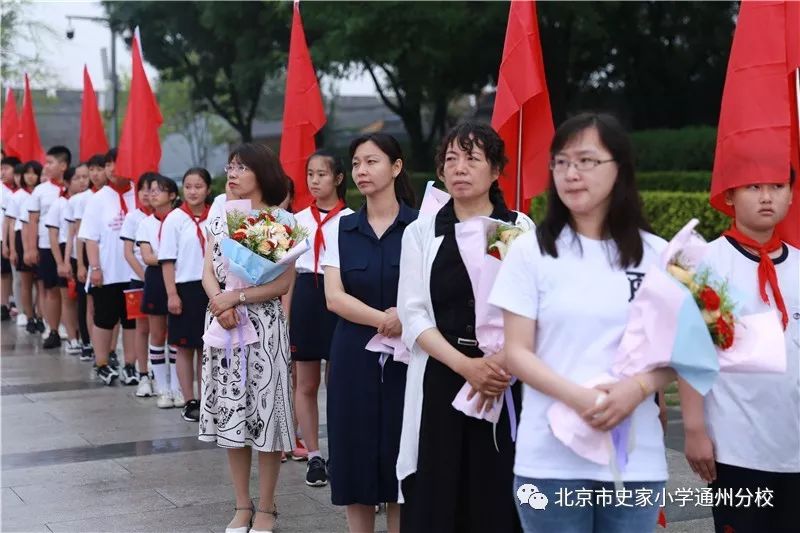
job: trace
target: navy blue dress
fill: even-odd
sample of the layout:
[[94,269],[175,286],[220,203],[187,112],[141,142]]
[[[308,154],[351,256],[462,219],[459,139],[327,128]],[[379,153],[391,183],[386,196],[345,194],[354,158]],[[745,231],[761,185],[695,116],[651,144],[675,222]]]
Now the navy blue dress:
[[[377,333],[376,328],[355,324],[340,317],[335,329],[330,350],[327,413],[329,456],[328,464],[332,504],[337,505],[363,504],[375,505],[381,502],[396,502],[398,489],[396,467],[401,431],[407,366],[389,358],[382,369],[379,363],[379,354],[365,350],[366,343]],[[371,307],[382,310],[396,306],[402,235],[407,225],[417,218],[418,212],[401,203],[397,218],[379,240],[368,222],[366,207],[341,219],[339,227],[339,252],[340,274],[345,291]]]

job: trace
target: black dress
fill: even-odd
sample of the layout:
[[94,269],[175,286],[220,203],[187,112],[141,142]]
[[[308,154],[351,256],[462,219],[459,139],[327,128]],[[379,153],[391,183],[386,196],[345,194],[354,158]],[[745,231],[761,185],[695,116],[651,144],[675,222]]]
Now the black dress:
[[[497,450],[494,441],[495,427],[489,422],[466,416],[452,407],[451,403],[465,382],[464,378],[431,356],[427,362],[423,383],[423,404],[420,428],[417,471],[404,480],[402,486],[405,502],[401,509],[401,532],[413,533],[513,532],[522,531],[513,496],[513,469],[515,445],[511,439],[508,412],[504,406],[496,428]],[[435,222],[436,236],[445,235],[432,266],[430,292],[437,328],[454,347],[469,357],[482,357],[482,352],[475,346],[467,346],[475,337],[474,297],[469,277],[456,243],[454,228],[457,221],[452,200],[438,212]],[[513,223],[516,219],[516,213],[497,206],[491,217]],[[519,383],[511,388],[518,414],[521,406],[521,389]]]

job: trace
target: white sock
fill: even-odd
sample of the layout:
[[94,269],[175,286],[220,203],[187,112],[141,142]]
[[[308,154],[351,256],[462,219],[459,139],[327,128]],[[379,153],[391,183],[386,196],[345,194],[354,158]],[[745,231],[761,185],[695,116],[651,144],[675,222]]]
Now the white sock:
[[170,369],[171,389],[174,393],[174,391],[180,391],[180,384],[177,373],[177,364],[176,366],[177,351],[176,347],[168,344],[169,357]]
[[310,460],[315,457],[322,457],[320,451],[318,450],[316,451],[309,451],[308,454],[308,460]]
[[163,347],[150,345],[149,348],[149,357],[153,372],[157,391],[160,392],[170,390],[167,363]]

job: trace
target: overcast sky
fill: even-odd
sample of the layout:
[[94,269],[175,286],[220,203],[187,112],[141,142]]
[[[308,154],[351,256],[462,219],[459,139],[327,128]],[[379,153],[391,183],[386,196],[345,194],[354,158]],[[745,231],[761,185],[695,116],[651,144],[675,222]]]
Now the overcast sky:
[[[84,64],[86,64],[96,90],[104,90],[108,83],[103,76],[103,67],[101,57],[101,49],[106,48],[110,59],[110,33],[107,27],[100,23],[88,21],[75,20],[72,24],[75,34],[73,40],[68,40],[65,34],[68,26],[67,15],[104,17],[105,13],[100,3],[92,1],[34,1],[26,6],[26,18],[40,21],[54,30],[54,35],[43,35],[38,47],[50,70],[59,79],[54,85],[65,88],[81,89],[83,81],[82,74]],[[348,95],[361,94],[375,94],[374,85],[367,75],[358,79],[338,81],[340,93]],[[118,37],[117,48],[117,67],[119,75],[131,72],[131,60],[130,53],[122,39]],[[27,31],[22,31],[15,45],[22,53],[33,55],[36,44],[30,39]],[[151,80],[157,79],[157,71],[147,64],[146,69]],[[21,86],[21,80],[3,80],[15,86]],[[144,49],[144,56],[146,61],[148,51]]]

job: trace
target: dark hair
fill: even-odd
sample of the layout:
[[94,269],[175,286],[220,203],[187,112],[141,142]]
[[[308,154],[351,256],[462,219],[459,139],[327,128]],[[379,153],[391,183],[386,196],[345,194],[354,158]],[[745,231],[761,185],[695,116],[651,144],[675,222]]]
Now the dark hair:
[[138,178],[136,186],[136,191],[138,192],[142,190],[145,186],[149,188],[151,183],[160,175],[155,172],[145,172]]
[[35,183],[34,187],[41,183],[41,178],[43,167],[40,162],[35,160],[32,160],[27,162],[22,165],[22,170],[21,174],[23,175],[21,182],[21,187],[26,188],[24,177],[24,174],[31,170],[36,174],[37,178],[36,185]]
[[64,173],[63,177],[63,181],[66,183],[70,183],[75,174],[76,168],[77,167],[69,166]]
[[[567,144],[589,128],[595,128],[602,144],[611,154],[618,167],[617,177],[610,194],[611,200],[603,225],[603,233],[615,241],[618,251],[617,264],[622,268],[640,265],[644,251],[640,230],[651,232],[651,228],[643,213],[643,204],[636,185],[632,145],[629,136],[617,118],[607,113],[582,113],[565,120],[556,131],[550,148],[551,158],[561,151]],[[551,170],[546,215],[536,229],[540,250],[543,254],[558,257],[556,241],[565,226],[569,225],[574,232],[574,222],[568,209],[558,195]]]
[[293,180],[287,176],[287,195],[290,200],[286,208],[287,212],[293,213],[294,211],[292,204],[296,194],[295,190],[295,186]]
[[287,194],[287,182],[288,178],[278,158],[272,150],[265,145],[257,143],[244,143],[234,149],[230,154],[228,160],[229,164],[235,158],[254,172],[264,202],[272,206],[277,206],[284,200]]
[[88,168],[88,162],[78,162],[75,167],[76,169],[84,166]]
[[351,160],[360,145],[370,141],[377,145],[379,149],[387,155],[391,164],[398,160],[402,160],[403,164],[400,172],[394,180],[394,187],[396,198],[411,207],[416,207],[416,196],[412,187],[399,142],[392,136],[385,133],[378,132],[376,133],[371,133],[360,136],[351,142],[349,150]]
[[19,163],[15,165],[14,169],[14,173],[17,174],[23,174],[24,165],[21,163]]
[[105,154],[95,154],[88,159],[87,165],[90,167],[104,167],[106,162],[106,158]]
[[8,157],[3,157],[0,161],[0,166],[4,166],[7,165],[16,167],[17,165],[21,164],[21,163],[20,159],[14,156],[6,156]]
[[117,148],[115,147],[113,148],[112,148],[105,154],[104,159],[104,165],[110,162],[115,162],[117,157]]
[[212,199],[211,186],[212,178],[208,170],[202,167],[192,167],[185,172],[183,177],[184,182],[189,175],[196,175],[200,177],[204,181],[206,185],[208,190],[207,195],[205,199],[205,203],[210,204]]
[[181,205],[177,183],[172,179],[160,174],[154,173],[150,178],[150,184],[156,183],[160,189],[170,194],[174,194],[175,196],[172,206],[177,207]]
[[336,186],[336,194],[339,199],[344,200],[346,197],[347,177],[345,173],[345,167],[341,157],[340,157],[331,151],[326,149],[319,149],[312,154],[307,160],[306,165],[306,178],[307,176],[308,166],[312,158],[317,157],[324,158],[327,162],[328,167],[335,180],[337,176],[341,175],[342,179],[339,185]]
[[47,151],[47,155],[55,157],[58,161],[67,163],[68,168],[71,164],[71,154],[70,150],[66,147],[62,145],[57,145],[52,147]]
[[[467,121],[454,127],[444,136],[439,145],[435,157],[435,164],[437,175],[442,176],[444,167],[446,153],[449,146],[455,142],[463,151],[470,153],[474,147],[478,147],[483,151],[492,169],[502,173],[508,161],[505,151],[504,142],[497,132],[488,125],[474,122]],[[489,198],[494,206],[507,209],[504,197],[499,185],[499,180],[494,180],[489,190]]]

